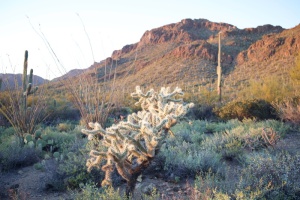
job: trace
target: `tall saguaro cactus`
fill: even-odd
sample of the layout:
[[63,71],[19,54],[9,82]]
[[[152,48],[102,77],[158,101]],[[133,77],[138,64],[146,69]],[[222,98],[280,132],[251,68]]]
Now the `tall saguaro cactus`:
[[217,87],[219,98],[220,103],[222,99],[221,92],[221,81],[222,75],[221,60],[221,32],[219,32],[219,41],[218,56],[218,61],[217,72],[218,78],[217,83]]
[[28,52],[26,49],[25,53],[24,64],[23,68],[22,85],[23,90],[22,97],[23,102],[22,103],[22,107],[24,114],[24,122],[27,123],[27,115],[26,113],[28,108],[27,101],[29,95],[33,94],[37,91],[38,87],[36,87],[33,91],[32,89],[33,73],[33,69],[30,70],[29,78],[27,78],[28,59]]

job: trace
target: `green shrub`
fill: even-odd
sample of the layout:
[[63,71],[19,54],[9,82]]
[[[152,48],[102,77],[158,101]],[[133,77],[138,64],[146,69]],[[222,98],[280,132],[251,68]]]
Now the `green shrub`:
[[56,127],[56,129],[60,132],[67,132],[73,129],[74,129],[75,126],[69,122],[65,122],[63,123],[59,123]]
[[87,145],[87,141],[85,140],[76,140],[72,142],[65,145],[63,149],[65,149],[63,153],[65,158],[60,162],[57,171],[58,175],[59,173],[59,178],[63,183],[66,188],[70,188],[72,189],[79,188],[80,184],[85,184],[89,182],[96,182],[102,179],[104,175],[102,171],[95,169],[93,169],[92,173],[88,173],[86,165],[87,154],[89,145]]
[[127,199],[124,194],[122,196],[119,191],[120,190],[115,190],[111,187],[105,188],[106,189],[100,188],[100,189],[95,186],[96,185],[90,184],[82,184],[80,188],[81,188],[81,192],[76,194],[76,195],[75,199],[78,200],[86,199],[87,200],[100,200],[98,199],[105,200],[125,200]]
[[5,129],[1,135],[1,136],[6,137],[11,136],[15,134],[15,129],[13,127],[9,127]]
[[21,147],[18,143],[15,138],[6,143],[2,143],[0,146],[1,162],[2,167],[4,170],[8,170],[22,167],[29,166],[37,162],[41,159],[42,155],[42,153],[39,149],[31,148],[27,146]]
[[49,105],[46,112],[49,113],[50,113],[50,115],[45,123],[45,124],[50,125],[55,125],[61,122],[61,121],[70,120],[79,120],[80,118],[80,114],[79,110],[74,108],[72,105],[72,103],[67,100],[66,100],[61,97],[62,98],[57,98],[57,99],[48,103]]
[[201,172],[196,176],[194,184],[194,194],[192,199],[207,199],[222,200],[229,200],[231,199],[229,195],[227,194],[226,183],[224,179],[224,177],[220,176],[221,175],[217,173],[213,173],[210,169],[208,172]]
[[[263,153],[255,154],[247,159],[247,165],[242,169],[241,176],[242,178],[236,189],[246,194],[254,191],[248,188],[260,188],[260,192],[258,197],[268,199],[300,199],[299,187],[300,189],[300,176],[299,178],[300,170],[300,155],[298,154],[293,156],[285,152],[281,152],[274,155],[266,152]],[[259,191],[258,189],[255,190]]]
[[289,98],[285,99],[282,101],[278,102],[274,102],[273,105],[276,109],[277,113],[281,120],[291,122],[295,124],[300,124],[300,97],[296,97],[292,98]]
[[76,136],[75,134],[71,134],[66,132],[57,132],[54,128],[48,127],[46,129],[42,131],[41,140],[41,142],[45,144],[44,146],[43,144],[43,150],[53,152],[53,151],[57,151],[62,152],[65,144],[70,143],[75,140]]
[[0,153],[1,151],[1,145],[2,147],[8,144],[14,140],[14,135],[15,131],[13,127],[6,128],[2,127],[1,126],[0,135]]
[[222,167],[224,167],[220,161],[220,156],[213,151],[207,149],[203,149],[201,145],[203,140],[207,137],[205,134],[207,121],[201,121],[197,120],[190,123],[186,122],[182,122],[173,127],[172,130],[176,136],[173,138],[168,138],[165,143],[162,147],[160,151],[159,155],[164,161],[164,169],[167,174],[184,178],[188,176],[195,176],[198,172],[203,171],[207,171],[210,169],[215,172],[222,171]]
[[[235,120],[231,120],[226,123],[209,123],[206,125],[210,125],[215,132],[212,136],[203,138],[201,145],[201,149],[210,150],[220,155],[222,159],[229,160],[235,160],[243,163],[246,150],[258,151],[274,145],[276,144],[269,142],[275,142],[286,134],[291,130],[290,126],[279,121],[273,120],[269,120],[257,122],[248,119],[241,122]],[[268,134],[268,140],[266,140],[264,132]]]
[[188,117],[191,117],[195,119],[202,120],[211,120],[217,117],[213,111],[213,106],[204,104],[202,105],[198,104],[191,108],[191,109],[188,114]]
[[262,120],[269,119],[276,119],[276,112],[274,108],[271,104],[264,100],[260,100],[254,99],[252,100],[246,100],[242,101],[230,102],[224,106],[219,109],[215,109],[216,114],[222,119],[227,120],[233,119],[237,119],[241,120],[249,118],[252,119]]
[[237,128],[233,130],[235,131],[220,133],[215,133],[212,137],[208,137],[202,142],[201,149],[205,149],[210,150],[215,153],[215,154],[220,156],[220,158],[229,161],[237,161],[241,162],[243,160],[244,146],[243,138],[241,132],[241,130],[236,131],[236,130],[242,128],[240,127]]

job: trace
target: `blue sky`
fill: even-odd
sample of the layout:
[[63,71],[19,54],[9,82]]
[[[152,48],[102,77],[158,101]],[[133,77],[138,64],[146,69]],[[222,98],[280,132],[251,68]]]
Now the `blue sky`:
[[[296,0],[215,0],[211,1],[207,0],[154,0],[150,1],[136,0],[54,0],[0,0],[0,73],[22,73],[22,66],[25,49],[29,51],[29,68],[33,68],[35,74],[50,79],[61,75],[67,71],[77,68],[83,69],[89,67],[94,61],[98,62],[110,56],[113,50],[121,49],[124,45],[138,42],[145,31],[168,24],[178,22],[186,18],[196,19],[203,18],[215,22],[225,22],[236,26],[241,29],[260,26],[266,24],[279,25],[285,28],[292,28],[300,23],[300,1]],[[53,60],[49,51],[39,35],[44,34],[63,66],[57,66]],[[89,38],[92,44],[92,51],[89,44]],[[85,33],[85,29],[89,37]]]

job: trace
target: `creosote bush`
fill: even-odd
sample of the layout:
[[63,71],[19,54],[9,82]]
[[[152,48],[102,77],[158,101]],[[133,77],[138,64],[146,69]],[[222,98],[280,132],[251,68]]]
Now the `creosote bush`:
[[283,100],[279,102],[273,102],[273,106],[275,107],[278,114],[281,120],[288,121],[296,124],[300,124],[300,97],[295,97],[293,98],[288,98]]
[[21,147],[18,143],[16,138],[13,136],[6,140],[7,141],[2,141],[2,143],[0,143],[0,169],[7,170],[15,169],[23,167],[29,166],[39,161],[42,157],[42,151],[38,149],[34,148],[30,148],[29,146],[25,146]]
[[274,119],[278,116],[276,116],[276,112],[274,108],[271,104],[264,100],[252,99],[254,100],[235,101],[227,103],[226,105],[218,109],[215,109],[216,114],[222,119],[227,120],[233,119],[237,119],[241,120],[249,118],[252,119],[262,120],[269,119]]

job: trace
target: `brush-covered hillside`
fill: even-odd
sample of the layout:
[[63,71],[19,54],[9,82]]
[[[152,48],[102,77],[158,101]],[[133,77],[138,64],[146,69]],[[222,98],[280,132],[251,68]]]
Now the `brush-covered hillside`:
[[[287,71],[294,65],[295,57],[299,51],[300,47],[300,25],[286,30],[279,26],[265,25],[252,28],[240,29],[233,25],[225,23],[218,23],[203,19],[185,19],[180,22],[166,25],[145,32],[138,43],[126,45],[121,50],[115,50],[109,58],[98,63],[95,63],[85,71],[93,76],[96,70],[99,78],[104,80],[105,75],[108,70],[116,70],[116,81],[131,88],[137,85],[142,85],[152,87],[164,85],[181,85],[185,83],[193,83],[199,85],[205,85],[213,82],[216,75],[216,71],[218,52],[218,33],[221,32],[222,53],[221,60],[224,74],[223,81],[231,86],[255,78],[260,79],[270,75],[281,76],[287,75]],[[74,76],[73,72],[70,76]]]

